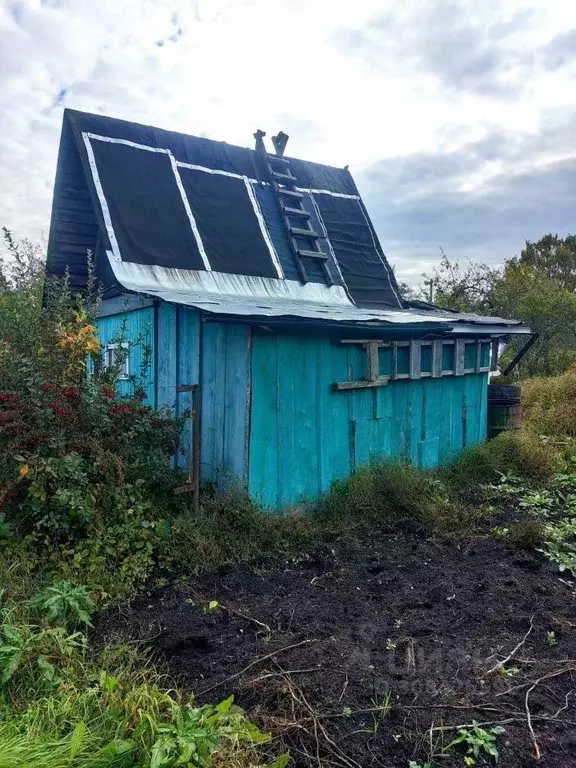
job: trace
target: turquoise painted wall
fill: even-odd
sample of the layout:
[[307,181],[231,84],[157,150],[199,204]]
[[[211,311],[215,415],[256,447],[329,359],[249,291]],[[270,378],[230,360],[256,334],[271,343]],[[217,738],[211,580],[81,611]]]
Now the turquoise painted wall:
[[[177,392],[177,386],[201,383],[201,460],[200,469],[202,482],[213,482],[222,487],[238,481],[245,484],[247,472],[247,457],[250,344],[251,335],[249,326],[201,322],[199,313],[192,309],[163,302],[152,307],[124,312],[97,320],[102,345],[120,340],[129,342],[130,372],[135,373],[141,365],[143,340],[150,344],[154,354],[144,382],[148,404],[166,408],[176,415],[184,416],[192,410],[192,393]],[[190,466],[191,424],[188,417],[184,423],[181,452],[173,459],[174,465],[186,469]],[[118,393],[125,396],[133,391],[134,385],[131,381],[119,381]]]
[[[129,342],[129,367],[130,379],[118,383],[118,394],[125,396],[132,393],[136,384],[141,385],[146,393],[146,402],[151,405],[155,405],[155,377],[154,354],[155,347],[154,330],[154,308],[151,306],[106,317],[99,318],[96,323],[100,343],[103,349],[109,343]],[[149,364],[143,371],[144,356],[146,344],[150,346],[150,355]]]
[[240,482],[245,486],[247,471],[247,461],[249,381],[249,373],[251,349],[251,332],[249,326],[206,322],[203,326],[201,382],[201,437],[200,470],[202,480],[216,483],[221,489]]
[[484,440],[486,435],[486,400],[487,374],[482,374],[393,381],[384,387],[341,391],[331,390],[332,382],[362,378],[365,370],[365,354],[359,347],[334,345],[326,337],[278,334],[255,329],[253,333],[249,492],[265,506],[280,508],[315,498],[329,489],[334,479],[346,477],[356,467],[366,464],[374,457],[405,457],[423,467],[432,467],[457,454],[463,447]]
[[[191,409],[191,394],[175,392],[178,385],[201,383],[201,479],[225,488],[230,482],[243,484],[260,503],[276,509],[315,499],[330,488],[332,482],[377,457],[404,457],[423,467],[432,467],[456,455],[463,448],[486,438],[487,374],[481,373],[391,381],[384,387],[337,391],[331,389],[331,383],[362,379],[366,369],[365,353],[361,347],[337,345],[324,336],[274,332],[242,325],[202,322],[196,310],[164,303],[98,319],[101,344],[122,340],[130,342],[130,372],[140,371],[144,344],[149,344],[153,353],[152,364],[142,378],[148,402],[183,415]],[[191,431],[189,418],[183,431],[183,450],[173,462],[184,469],[190,465]],[[408,349],[398,348],[398,371],[408,371]],[[386,372],[390,365],[390,349],[379,349],[380,370]],[[422,350],[422,371],[430,370],[432,350]],[[454,349],[444,348],[445,368],[454,366]],[[133,382],[119,382],[120,394],[129,394]],[[466,349],[465,367],[473,366],[472,347]],[[482,354],[484,365],[489,355],[489,344]]]

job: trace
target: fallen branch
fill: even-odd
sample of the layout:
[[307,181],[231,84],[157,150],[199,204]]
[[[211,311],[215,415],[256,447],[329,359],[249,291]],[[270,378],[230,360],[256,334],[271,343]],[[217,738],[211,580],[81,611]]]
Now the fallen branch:
[[[272,630],[266,623],[262,622],[255,618],[225,604],[219,602],[217,607],[233,615],[235,615],[247,621],[251,622],[264,629],[268,635],[272,635]],[[203,596],[194,590],[190,590],[196,600],[203,603],[210,602]]]
[[315,668],[299,669],[289,670],[285,673],[281,672],[273,672],[267,673],[255,678],[250,681],[250,685],[253,685],[263,680],[273,677],[282,676],[285,674],[299,674],[321,672],[323,668],[319,667],[313,667]]
[[565,697],[565,704],[559,709],[557,711],[554,715],[552,715],[553,718],[557,718],[560,714],[563,711],[567,710],[569,706],[569,699],[575,692],[573,688],[572,690],[567,693]]
[[272,635],[272,630],[266,623],[262,622],[255,618],[251,616],[245,614],[229,606],[221,604],[218,606],[227,612],[237,616],[247,621],[251,622],[264,629],[268,635]]
[[[448,731],[469,729],[475,726],[483,727],[488,726],[504,725],[512,723],[525,722],[526,717],[511,717],[502,720],[486,721],[482,722],[468,723],[451,726],[441,726],[433,727],[426,731]],[[557,718],[548,716],[531,717],[531,721],[548,722],[555,722],[564,725],[576,726],[576,721],[568,720],[561,720]]]
[[[546,680],[571,672],[576,672],[576,666],[570,666],[547,674],[536,680],[531,680],[528,682],[510,688],[505,691],[495,694],[495,697],[500,697],[521,689],[529,686],[533,684],[537,685]],[[572,665],[575,662],[571,661]]]
[[198,695],[203,695],[217,688],[238,678],[255,666],[282,653],[307,644],[318,642],[318,639],[307,639],[298,643],[283,647],[255,660],[238,672],[209,687],[198,693]]
[[517,652],[522,648],[533,629],[534,616],[533,614],[530,620],[530,625],[528,630],[522,639],[518,644],[506,658],[498,663],[484,674],[484,678],[501,668],[512,659]]
[[531,713],[529,707],[529,697],[531,693],[537,686],[539,682],[536,682],[527,690],[525,698],[525,705],[526,719],[534,750],[534,757],[538,762],[541,758],[541,754],[532,723]]
[[288,687],[290,695],[299,705],[304,707],[308,711],[310,716],[308,719],[312,721],[314,730],[314,736],[316,744],[316,755],[320,768],[322,764],[320,757],[320,743],[317,732],[321,733],[328,748],[337,759],[347,768],[362,768],[362,766],[353,759],[344,753],[340,748],[331,738],[321,721],[321,717],[316,712],[307,699],[303,691],[295,685],[293,681],[286,675],[284,679]]

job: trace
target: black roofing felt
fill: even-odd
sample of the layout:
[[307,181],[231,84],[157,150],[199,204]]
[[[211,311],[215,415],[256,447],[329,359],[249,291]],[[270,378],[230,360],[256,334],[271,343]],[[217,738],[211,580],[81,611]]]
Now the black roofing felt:
[[[101,116],[65,110],[55,186],[48,256],[48,273],[61,274],[68,268],[74,283],[80,285],[86,273],[86,248],[96,251],[96,276],[104,281],[109,296],[122,290],[112,275],[104,252],[113,249],[84,137],[87,133],[164,151],[155,152],[94,138],[89,141],[122,261],[203,271],[206,258],[214,272],[278,278],[277,263],[281,265],[285,279],[298,280],[297,266],[270,187],[263,182],[268,178],[262,156],[254,150]],[[316,230],[329,236],[320,240],[320,248],[328,255],[330,270],[337,284],[344,279],[350,296],[360,306],[400,308],[396,282],[387,264],[361,200],[337,196],[359,194],[348,170],[290,158],[292,174],[297,177],[297,187],[323,191],[304,196],[303,203]],[[178,167],[170,159],[167,149],[177,162],[256,179],[263,183],[250,185],[251,197],[242,179]],[[309,280],[325,282],[323,271],[309,259]],[[263,235],[274,245],[272,253]],[[184,187],[185,203],[178,185]],[[258,219],[265,222],[264,234]]]

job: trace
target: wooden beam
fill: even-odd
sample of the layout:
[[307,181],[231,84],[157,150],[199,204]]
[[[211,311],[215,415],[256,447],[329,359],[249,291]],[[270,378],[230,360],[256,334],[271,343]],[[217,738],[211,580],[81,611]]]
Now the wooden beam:
[[432,348],[432,366],[431,373],[433,378],[438,378],[442,376],[443,344],[441,340],[434,340]]
[[412,341],[410,344],[410,379],[421,379],[421,341]]
[[455,368],[454,372],[456,376],[460,376],[464,375],[465,347],[465,339],[457,339],[455,346],[455,363],[454,361]]
[[336,382],[332,384],[332,389],[336,391],[370,388],[375,388],[384,386],[388,384],[389,378],[387,377],[380,377],[376,380],[370,381],[358,381]]
[[378,352],[379,346],[378,342],[369,342],[365,345],[367,357],[367,372],[369,381],[376,381],[378,378],[379,361]]

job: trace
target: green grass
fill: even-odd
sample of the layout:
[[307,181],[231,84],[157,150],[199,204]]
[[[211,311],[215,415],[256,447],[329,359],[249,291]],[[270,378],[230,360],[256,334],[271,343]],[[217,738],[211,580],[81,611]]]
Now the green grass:
[[[85,633],[86,623],[82,617],[76,630],[68,610],[86,595],[70,585],[60,582],[55,590],[45,589],[34,597],[20,588],[17,599],[5,588],[0,609],[0,768],[169,768],[177,766],[184,768],[258,768],[264,761],[262,746],[269,741],[228,698],[214,705],[197,706],[191,696],[169,688],[168,683],[135,645],[110,645],[98,652],[92,649]],[[57,594],[60,611],[45,612],[46,595],[50,598]],[[37,581],[32,577],[23,581],[31,588]],[[19,574],[26,576],[23,566]]]
[[536,481],[544,481],[554,475],[562,466],[562,459],[552,447],[544,443],[536,436],[528,432],[505,432],[493,440],[465,449],[454,462],[437,469],[436,476],[447,485],[452,493],[461,496],[465,496],[482,485],[495,482],[499,476],[510,472],[516,475]]

